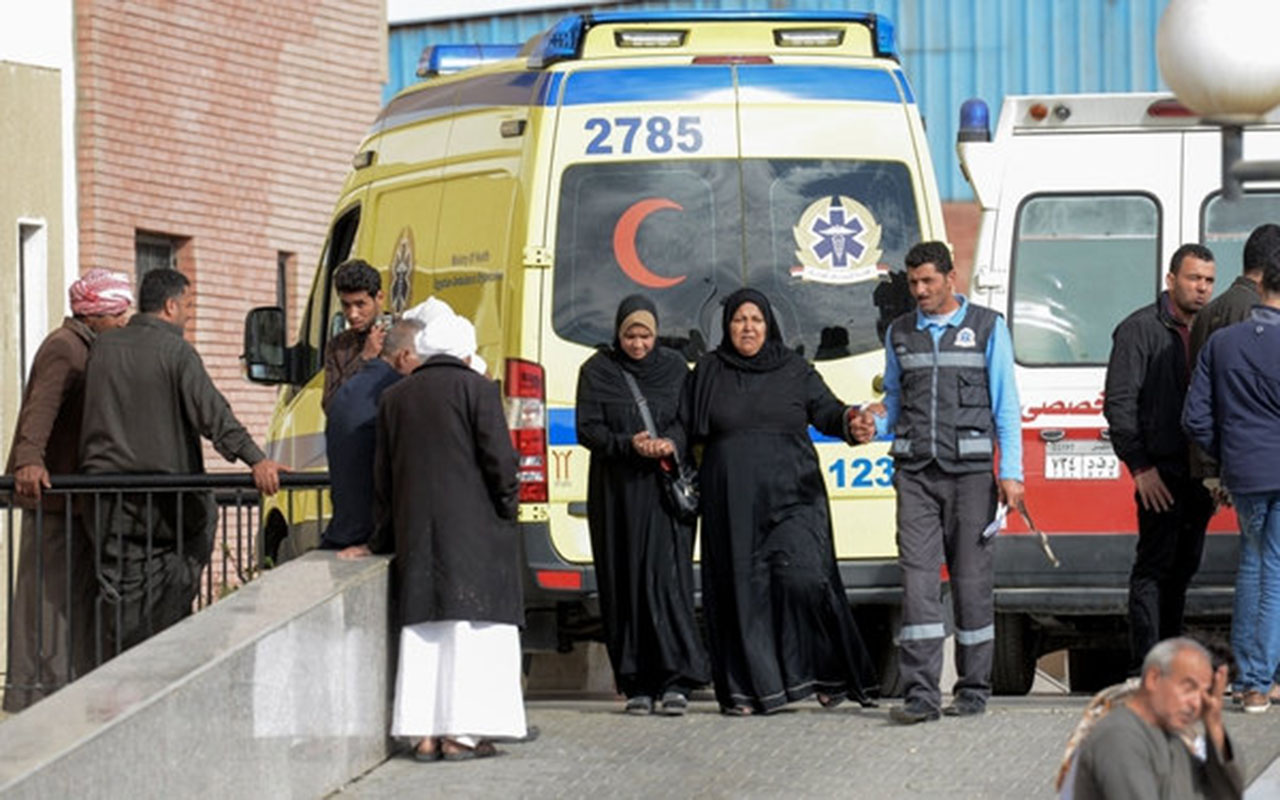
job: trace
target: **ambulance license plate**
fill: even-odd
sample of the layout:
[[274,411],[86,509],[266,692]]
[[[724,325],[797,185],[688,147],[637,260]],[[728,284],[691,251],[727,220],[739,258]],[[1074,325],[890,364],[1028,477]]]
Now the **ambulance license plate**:
[[1117,479],[1120,475],[1120,462],[1108,441],[1067,440],[1046,443],[1044,477],[1049,480],[1098,480]]

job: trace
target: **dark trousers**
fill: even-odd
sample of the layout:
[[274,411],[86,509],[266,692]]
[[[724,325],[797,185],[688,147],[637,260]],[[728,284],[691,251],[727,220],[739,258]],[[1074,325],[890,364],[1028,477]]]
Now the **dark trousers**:
[[153,496],[149,505],[142,496],[128,495],[103,499],[100,519],[96,521],[99,557],[98,568],[98,613],[102,628],[102,659],[109,659],[190,615],[199,587],[200,575],[210,556],[214,519],[211,500],[200,493],[187,494],[180,513],[176,496]]
[[1214,511],[1212,497],[1199,480],[1169,474],[1161,470],[1160,476],[1174,499],[1172,507],[1163,513],[1145,509],[1135,493],[1138,515],[1138,538],[1129,586],[1129,611],[1131,667],[1135,674],[1147,652],[1158,642],[1182,634],[1187,587],[1200,565],[1207,524]]
[[68,511],[44,509],[38,523],[36,510],[25,510],[22,515],[16,582],[11,608],[12,638],[8,643],[8,659],[3,709],[15,714],[91,669],[94,657],[93,634],[94,589],[92,580],[93,554],[74,513],[67,519]]
[[941,703],[940,681],[945,633],[941,599],[940,568],[944,562],[948,566],[955,618],[957,682],[952,691],[984,699],[990,695],[990,679],[994,654],[993,539],[982,540],[981,533],[992,520],[996,505],[996,486],[992,472],[949,474],[932,464],[918,471],[896,470],[894,480],[897,491],[897,543],[903,578],[903,622],[899,637],[899,659],[905,700],[937,709]]

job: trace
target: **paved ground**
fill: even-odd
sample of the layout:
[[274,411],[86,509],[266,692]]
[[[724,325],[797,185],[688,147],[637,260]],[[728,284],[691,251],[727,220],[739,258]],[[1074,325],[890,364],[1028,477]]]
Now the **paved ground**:
[[[902,727],[888,721],[887,707],[865,710],[846,705],[828,712],[810,701],[766,717],[724,718],[705,694],[684,718],[627,717],[615,700],[536,700],[529,703],[529,720],[542,728],[537,742],[505,746],[502,757],[478,762],[419,764],[406,757],[394,758],[333,795],[336,800],[417,797],[484,798],[610,798],[673,797],[742,798],[1049,798],[1064,742],[1087,698],[1045,694],[1019,698],[996,698],[985,716]],[[1229,714],[1228,729],[1242,753],[1251,781],[1280,755],[1280,708],[1262,715]]]

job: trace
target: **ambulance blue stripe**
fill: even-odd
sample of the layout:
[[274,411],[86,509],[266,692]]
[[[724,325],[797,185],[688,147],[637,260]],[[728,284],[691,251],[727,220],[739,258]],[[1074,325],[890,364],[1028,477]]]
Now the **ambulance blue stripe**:
[[577,71],[572,74],[567,81],[563,101],[564,106],[602,103],[661,101],[698,101],[708,94],[732,91],[732,73],[728,66],[688,66],[684,67],[655,67]]
[[893,73],[901,89],[903,97],[908,104],[915,104],[915,98],[909,83],[901,70],[895,70]]
[[751,90],[767,90],[772,99],[863,101],[900,103],[901,97],[896,83],[890,73],[885,70],[818,66],[743,65],[738,67],[738,84],[743,100],[751,100]]
[[[550,446],[570,446],[578,444],[576,433],[576,417],[574,408],[553,408],[548,409],[547,419],[548,423],[548,441]],[[842,440],[827,436],[810,427],[809,432],[811,440],[815,443],[841,443]]]

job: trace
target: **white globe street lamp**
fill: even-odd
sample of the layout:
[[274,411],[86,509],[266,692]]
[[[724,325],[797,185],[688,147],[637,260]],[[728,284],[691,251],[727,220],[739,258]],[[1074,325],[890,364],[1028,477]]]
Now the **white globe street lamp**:
[[1280,42],[1276,38],[1280,28],[1280,0],[1170,0],[1159,22],[1157,33],[1157,58],[1161,74],[1182,104],[1223,130],[1223,195],[1229,200],[1239,198],[1244,181],[1280,179],[1280,161],[1242,162],[1243,126],[1256,122],[1280,103]]

